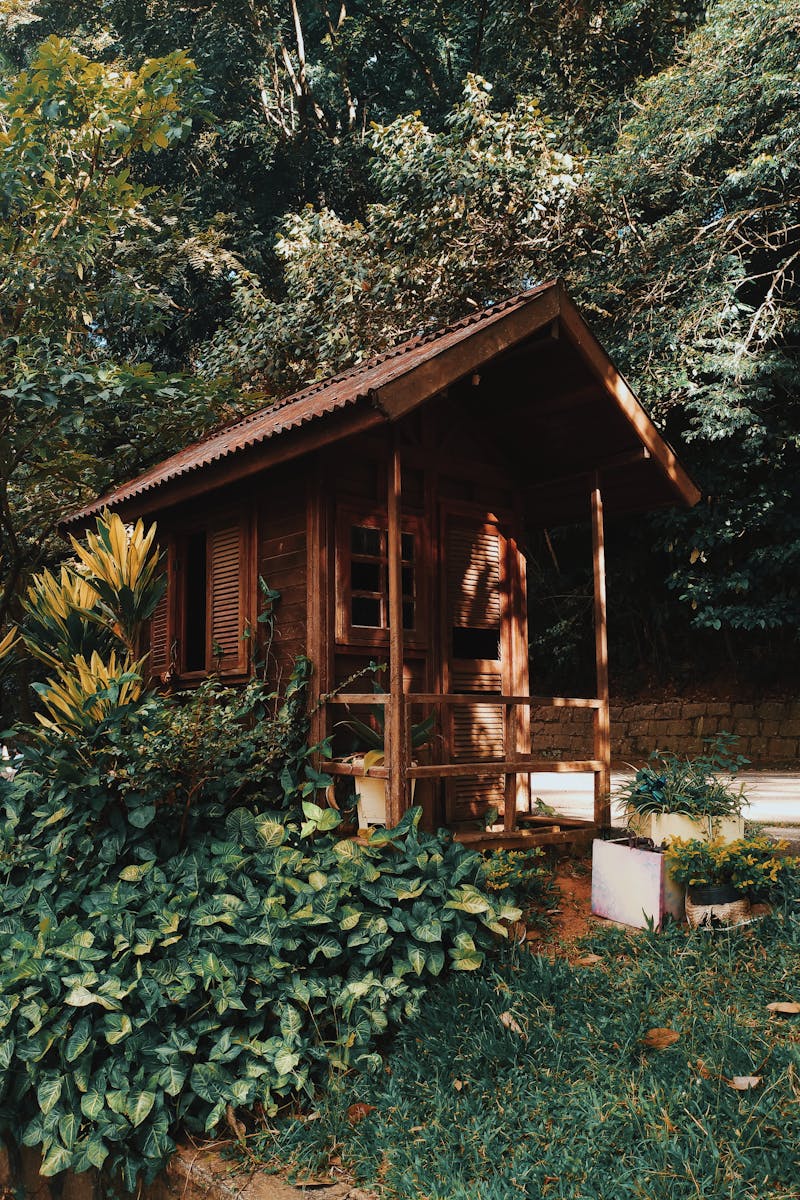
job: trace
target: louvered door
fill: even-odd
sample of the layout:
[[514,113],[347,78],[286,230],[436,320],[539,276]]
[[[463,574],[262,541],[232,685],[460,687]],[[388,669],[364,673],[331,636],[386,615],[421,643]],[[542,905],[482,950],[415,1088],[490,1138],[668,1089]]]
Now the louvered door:
[[245,540],[242,522],[231,522],[211,528],[208,533],[208,623],[209,641],[208,654],[209,668],[223,674],[240,674],[247,669],[247,641],[244,636],[246,620],[245,613],[246,586],[245,577]]
[[[505,537],[497,525],[482,518],[446,513],[443,520],[445,645],[445,687],[449,692],[473,694],[502,694],[507,673],[507,608],[508,580]],[[463,707],[451,707],[448,733],[449,755],[452,762],[484,761],[504,758],[504,711],[499,705],[478,703]],[[504,794],[503,778],[473,776],[447,781],[446,809],[448,822],[458,822],[479,816],[490,804],[502,805]]]

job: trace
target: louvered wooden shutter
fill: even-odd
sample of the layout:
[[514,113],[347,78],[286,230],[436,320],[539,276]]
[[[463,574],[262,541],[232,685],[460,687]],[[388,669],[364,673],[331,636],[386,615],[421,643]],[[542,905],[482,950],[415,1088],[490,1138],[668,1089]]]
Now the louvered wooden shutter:
[[[500,636],[503,611],[503,581],[502,558],[504,542],[499,530],[490,525],[453,515],[448,522],[446,537],[446,604],[450,638],[450,686],[455,693],[501,693],[503,689],[503,667]],[[450,711],[449,744],[453,761],[474,762],[504,759],[504,711],[501,706],[480,703],[472,707],[453,707]],[[448,819],[457,822],[476,818],[491,804],[501,806],[505,796],[502,777],[468,777],[450,780],[446,790]],[[491,646],[493,632],[497,634],[496,657],[466,656],[467,652],[458,648],[457,630],[483,631],[491,636],[472,640],[474,644]]]
[[150,620],[149,641],[149,669],[152,677],[160,680],[166,673],[170,665],[169,626],[169,607],[170,581]]
[[222,674],[243,673],[247,668],[247,642],[243,638],[245,627],[245,580],[244,529],[240,523],[232,523],[210,530],[208,537],[209,566],[210,660],[211,666]]
[[454,524],[448,529],[447,548],[448,594],[450,623],[454,626],[490,629],[499,628],[501,615],[500,572],[500,540],[497,531],[468,524]]

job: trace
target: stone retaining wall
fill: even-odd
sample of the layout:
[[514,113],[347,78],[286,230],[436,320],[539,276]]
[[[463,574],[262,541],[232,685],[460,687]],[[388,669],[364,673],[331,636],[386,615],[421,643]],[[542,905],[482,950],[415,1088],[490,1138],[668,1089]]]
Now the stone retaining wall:
[[[656,748],[684,756],[694,756],[704,749],[703,740],[721,731],[739,735],[735,750],[749,759],[754,769],[800,767],[800,700],[751,702],[671,700],[650,703],[625,701],[611,704],[612,757],[614,761],[641,762]],[[532,731],[534,755],[549,758],[584,759],[592,756],[592,710],[538,708],[532,710]]]

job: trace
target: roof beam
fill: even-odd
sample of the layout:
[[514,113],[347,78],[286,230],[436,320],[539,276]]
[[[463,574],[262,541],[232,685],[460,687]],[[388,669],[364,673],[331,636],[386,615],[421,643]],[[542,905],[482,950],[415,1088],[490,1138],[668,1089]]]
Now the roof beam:
[[700,499],[701,493],[679,462],[673,450],[662,437],[636,398],[629,386],[591,332],[565,290],[561,287],[561,307],[560,318],[563,329],[586,363],[602,382],[606,391],[633,427],[656,464],[678,492],[687,505],[692,506]]
[[373,389],[370,397],[389,420],[397,420],[422,402],[457,380],[471,374],[489,361],[551,322],[559,315],[563,286],[556,284],[500,320],[471,328],[469,337],[461,337],[418,365],[404,371],[399,370],[397,376]]
[[610,456],[568,474],[548,477],[523,486],[523,491],[530,494],[538,490],[556,487],[578,481],[597,474],[602,475],[611,471],[649,460],[651,456],[648,450],[642,445],[635,449]]

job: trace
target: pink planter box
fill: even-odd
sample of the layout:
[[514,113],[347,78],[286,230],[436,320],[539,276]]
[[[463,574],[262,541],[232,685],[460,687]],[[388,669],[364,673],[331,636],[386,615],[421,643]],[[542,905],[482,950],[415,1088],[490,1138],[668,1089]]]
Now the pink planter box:
[[593,843],[591,909],[593,914],[622,924],[644,929],[650,921],[660,929],[667,914],[679,922],[685,919],[684,888],[673,881],[666,870],[664,855],[651,851],[632,848],[627,844],[627,840],[607,841],[596,839]]

